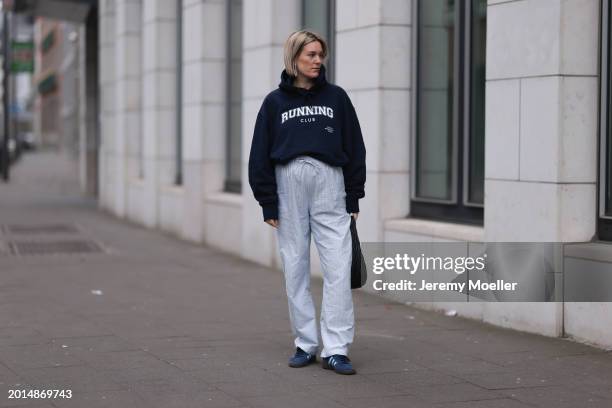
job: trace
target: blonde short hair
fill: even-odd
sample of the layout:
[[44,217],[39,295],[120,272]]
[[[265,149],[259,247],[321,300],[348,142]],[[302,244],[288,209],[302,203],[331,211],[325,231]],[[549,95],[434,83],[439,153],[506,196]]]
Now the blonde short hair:
[[327,44],[321,35],[311,31],[305,30],[299,30],[290,34],[285,43],[284,48],[284,63],[287,74],[293,77],[297,77],[298,73],[297,64],[297,59],[304,46],[310,43],[317,41],[321,44],[324,59],[327,55],[328,49]]

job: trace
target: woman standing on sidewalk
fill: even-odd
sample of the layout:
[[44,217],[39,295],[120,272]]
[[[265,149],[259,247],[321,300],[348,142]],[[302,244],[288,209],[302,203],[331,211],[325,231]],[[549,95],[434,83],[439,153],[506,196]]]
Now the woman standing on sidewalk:
[[320,35],[304,30],[292,33],[287,39],[284,49],[284,68],[279,88],[266,95],[257,117],[249,160],[249,181],[255,197],[262,207],[264,221],[277,229],[278,244],[282,261],[292,329],[295,339],[296,353],[289,361],[290,367],[303,367],[315,362],[319,345],[315,309],[310,290],[310,238],[312,234],[319,253],[324,281],[320,322],[321,326],[323,368],[331,369],[341,374],[355,374],[347,354],[354,335],[354,316],[350,280],[351,254],[350,216],[357,218],[359,211],[358,200],[363,197],[366,174],[364,143],[355,110],[346,92],[341,88],[327,82],[323,62],[328,52],[327,44]]

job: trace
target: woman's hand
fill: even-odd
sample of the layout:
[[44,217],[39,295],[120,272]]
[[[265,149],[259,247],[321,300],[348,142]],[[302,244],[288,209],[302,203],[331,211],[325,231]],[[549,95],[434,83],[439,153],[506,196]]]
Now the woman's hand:
[[278,228],[278,220],[276,219],[267,219],[269,220],[265,220],[265,222],[275,228]]
[[357,220],[358,216],[359,213],[351,213],[351,216],[354,217],[355,220]]

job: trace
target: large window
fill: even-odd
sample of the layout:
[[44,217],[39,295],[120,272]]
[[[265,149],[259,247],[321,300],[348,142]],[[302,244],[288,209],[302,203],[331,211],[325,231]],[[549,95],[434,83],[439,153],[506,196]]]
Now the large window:
[[601,96],[600,156],[599,193],[599,211],[598,234],[600,239],[608,240],[612,240],[612,53],[609,48],[612,44],[612,8],[610,2],[606,0],[602,0],[602,36],[601,43],[602,47],[601,52],[601,85],[602,83]]
[[183,18],[183,0],[177,0],[176,19],[176,65],[176,138],[175,161],[176,165],[175,172],[175,184],[182,185],[183,181],[182,164],[183,166],[182,143],[182,65],[182,55],[183,51],[182,49],[183,43],[182,38],[183,26],[182,28]]
[[415,2],[415,14],[418,18],[414,43],[417,54],[414,67],[413,134],[413,171],[411,209],[412,216],[476,224],[482,224],[484,197],[484,132],[486,37],[486,0],[421,0]]
[[228,40],[227,55],[227,91],[226,98],[227,104],[226,109],[227,129],[228,133],[226,149],[226,175],[225,190],[230,192],[241,193],[241,153],[242,139],[241,134],[242,128],[241,124],[242,118],[242,9],[242,0],[228,0],[227,5],[227,36]]
[[302,0],[302,27],[312,30],[322,35],[328,43],[330,50],[329,54],[325,63],[326,69],[326,79],[331,82],[334,80],[334,71],[335,71],[333,55],[335,51],[335,0]]

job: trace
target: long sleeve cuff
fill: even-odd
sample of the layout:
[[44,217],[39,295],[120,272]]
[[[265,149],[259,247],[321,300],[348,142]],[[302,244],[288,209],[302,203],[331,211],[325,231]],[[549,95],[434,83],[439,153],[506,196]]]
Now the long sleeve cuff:
[[354,196],[351,196],[347,195],[346,198],[346,207],[347,213],[358,213],[359,211],[359,207],[358,198]]
[[277,203],[274,203],[270,204],[266,204],[262,205],[263,215],[264,221],[268,220],[269,219],[278,219],[278,207]]

